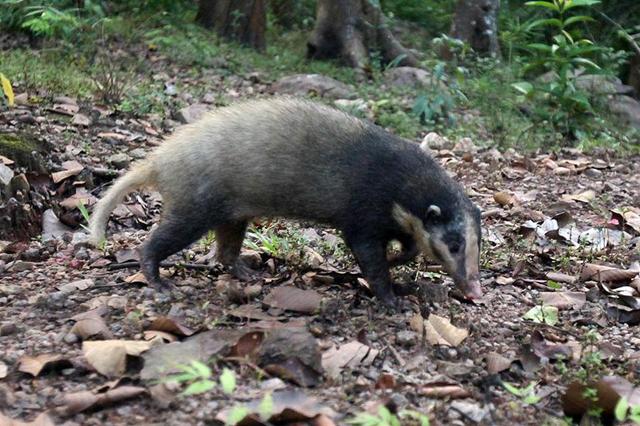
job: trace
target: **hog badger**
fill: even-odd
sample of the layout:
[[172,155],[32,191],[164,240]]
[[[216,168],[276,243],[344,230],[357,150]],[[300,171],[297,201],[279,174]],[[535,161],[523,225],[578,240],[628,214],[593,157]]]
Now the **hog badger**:
[[[209,230],[215,230],[218,260],[232,271],[241,271],[243,267],[238,258],[248,222],[257,217],[280,217],[318,221],[339,229],[377,298],[387,305],[395,302],[389,267],[410,260],[420,251],[440,262],[466,297],[473,299],[482,295],[479,279],[480,212],[457,183],[420,146],[393,135],[377,126],[321,104],[299,99],[282,98],[241,103],[212,112],[195,123],[183,127],[139,164],[117,180],[95,207],[90,222],[91,242],[98,243],[103,240],[109,215],[127,193],[139,187],[154,187],[163,197],[163,219],[141,247],[141,269],[149,283],[162,291],[172,287],[159,277],[159,263],[170,255],[185,248]],[[387,246],[392,239],[400,242],[403,251],[395,258],[387,258]]]

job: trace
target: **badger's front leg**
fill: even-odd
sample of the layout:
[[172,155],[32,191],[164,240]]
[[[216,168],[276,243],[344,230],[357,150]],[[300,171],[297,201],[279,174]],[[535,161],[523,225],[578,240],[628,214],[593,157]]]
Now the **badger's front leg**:
[[356,235],[345,235],[346,241],[351,249],[356,259],[365,278],[369,284],[375,296],[379,300],[385,305],[391,307],[396,307],[396,298],[393,292],[386,252],[387,241],[378,237],[366,234],[360,234]]

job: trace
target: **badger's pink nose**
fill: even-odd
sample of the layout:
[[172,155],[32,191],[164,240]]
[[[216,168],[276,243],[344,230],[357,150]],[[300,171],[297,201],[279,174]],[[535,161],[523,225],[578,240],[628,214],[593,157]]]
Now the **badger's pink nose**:
[[482,289],[479,280],[471,280],[463,284],[464,290],[464,294],[467,299],[473,300],[482,299],[483,295]]

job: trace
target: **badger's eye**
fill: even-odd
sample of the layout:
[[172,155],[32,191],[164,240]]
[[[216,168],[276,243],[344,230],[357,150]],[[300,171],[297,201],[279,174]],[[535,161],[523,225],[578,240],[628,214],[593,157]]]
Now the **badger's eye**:
[[455,253],[459,252],[460,249],[462,244],[460,242],[454,241],[449,244],[449,249],[452,254]]

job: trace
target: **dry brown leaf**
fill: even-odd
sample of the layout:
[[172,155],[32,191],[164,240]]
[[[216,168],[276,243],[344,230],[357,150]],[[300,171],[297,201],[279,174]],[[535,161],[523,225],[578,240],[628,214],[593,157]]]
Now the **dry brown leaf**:
[[592,280],[600,282],[625,282],[630,281],[640,274],[638,271],[625,270],[607,266],[588,263],[584,265],[579,278],[583,281]]
[[388,373],[382,373],[378,378],[375,384],[375,389],[380,389],[384,390],[389,389],[395,389],[397,385],[396,379],[392,374]]
[[510,194],[506,192],[496,192],[493,196],[495,202],[501,206],[509,206],[514,204],[514,197]]
[[[271,416],[267,421],[272,424],[288,424],[291,422],[300,422],[304,420],[310,420],[322,416],[326,416],[329,420],[337,415],[331,408],[322,405],[316,398],[310,397],[296,389],[272,392],[272,398],[273,404],[271,412]],[[245,426],[262,426],[264,423],[258,420],[257,414],[260,412],[260,408],[263,398],[260,397],[245,404],[250,414],[238,424]],[[226,422],[233,407],[226,407],[221,412],[216,415],[216,420]],[[322,425],[331,425],[325,421]]]
[[566,194],[562,195],[562,200],[567,201],[576,201],[584,203],[588,203],[594,200],[597,195],[596,191],[591,190],[587,190],[577,194]]
[[78,175],[84,168],[84,166],[78,162],[74,160],[70,161],[62,162],[63,171],[52,173],[51,177],[54,183],[58,183],[72,176]]
[[500,276],[495,279],[496,284],[503,285],[507,285],[512,284],[515,280],[515,279],[511,277]]
[[319,308],[322,298],[319,293],[313,290],[302,290],[292,286],[282,286],[273,290],[264,298],[263,302],[268,306],[302,313],[315,313]]
[[158,339],[160,339],[168,343],[174,342],[179,339],[177,337],[169,333],[162,331],[152,330],[148,330],[143,332],[143,336],[144,340],[148,341],[152,341]]
[[427,341],[432,345],[457,346],[465,339],[467,338],[469,334],[467,330],[456,327],[446,318],[431,314],[428,319],[424,323],[424,328]]
[[556,272],[548,272],[545,277],[549,280],[555,281],[555,282],[572,284],[577,281],[577,278],[574,276],[562,273]]
[[148,284],[148,283],[142,272],[137,272],[129,276],[124,279],[124,282],[131,284],[136,283]]
[[146,388],[135,386],[126,385],[107,390],[103,393],[104,387],[101,387],[98,392],[94,391],[84,391],[66,394],[63,399],[63,406],[59,407],[60,412],[67,416],[79,413],[86,410],[111,405],[123,400],[134,398],[147,392]]
[[185,337],[192,336],[195,332],[184,325],[180,323],[179,319],[166,316],[168,317],[159,317],[155,319],[149,327],[149,330],[163,331],[175,335]]
[[631,407],[640,405],[640,388],[634,387],[632,383],[621,377],[617,376],[605,376],[596,383],[590,383],[588,387],[596,390],[597,397],[592,399],[584,397],[587,386],[579,382],[574,382],[569,385],[562,397],[563,409],[566,414],[572,416],[581,416],[585,414],[592,408],[600,408],[605,415],[613,415],[614,410],[619,399],[624,397]]
[[100,373],[108,377],[116,377],[121,375],[125,372],[127,355],[134,356],[138,356],[152,347],[152,343],[148,341],[107,340],[101,341],[85,341],[82,346],[83,354],[88,363]]
[[541,292],[540,297],[545,305],[554,306],[560,309],[574,308],[579,310],[586,302],[586,293],[566,291],[567,292]]
[[78,280],[64,284],[58,285],[56,286],[60,291],[70,293],[78,290],[82,291],[94,286],[95,283],[93,279],[82,279]]
[[114,336],[102,318],[97,316],[82,319],[76,322],[70,331],[72,333],[84,340],[94,336],[99,336],[104,339],[108,339]]
[[4,362],[0,361],[0,379],[7,377],[8,371],[8,367]]
[[59,354],[43,354],[35,356],[30,356],[26,355],[20,358],[18,362],[18,371],[26,373],[36,377],[47,368],[71,366],[70,361]]
[[496,374],[502,371],[509,369],[513,361],[512,359],[509,359],[496,352],[489,352],[485,357],[487,365],[487,372],[490,374]]
[[621,225],[626,225],[632,229],[637,233],[640,234],[640,209],[633,207],[625,207],[623,208],[610,209],[614,218],[619,221]]
[[0,155],[0,163],[1,163],[7,166],[13,165],[15,162],[9,158],[6,157],[2,155]]
[[55,424],[46,411],[38,415],[32,422],[25,422],[9,418],[0,413],[0,426],[55,426]]
[[471,396],[471,393],[460,385],[454,382],[448,382],[438,381],[440,382],[435,382],[424,385],[417,391],[419,395],[431,398],[449,398],[453,399],[460,398],[466,398]]
[[322,365],[329,377],[338,377],[342,369],[355,367],[359,365],[370,365],[377,356],[379,351],[357,341],[352,341],[337,348],[333,347],[323,353],[322,358]]

